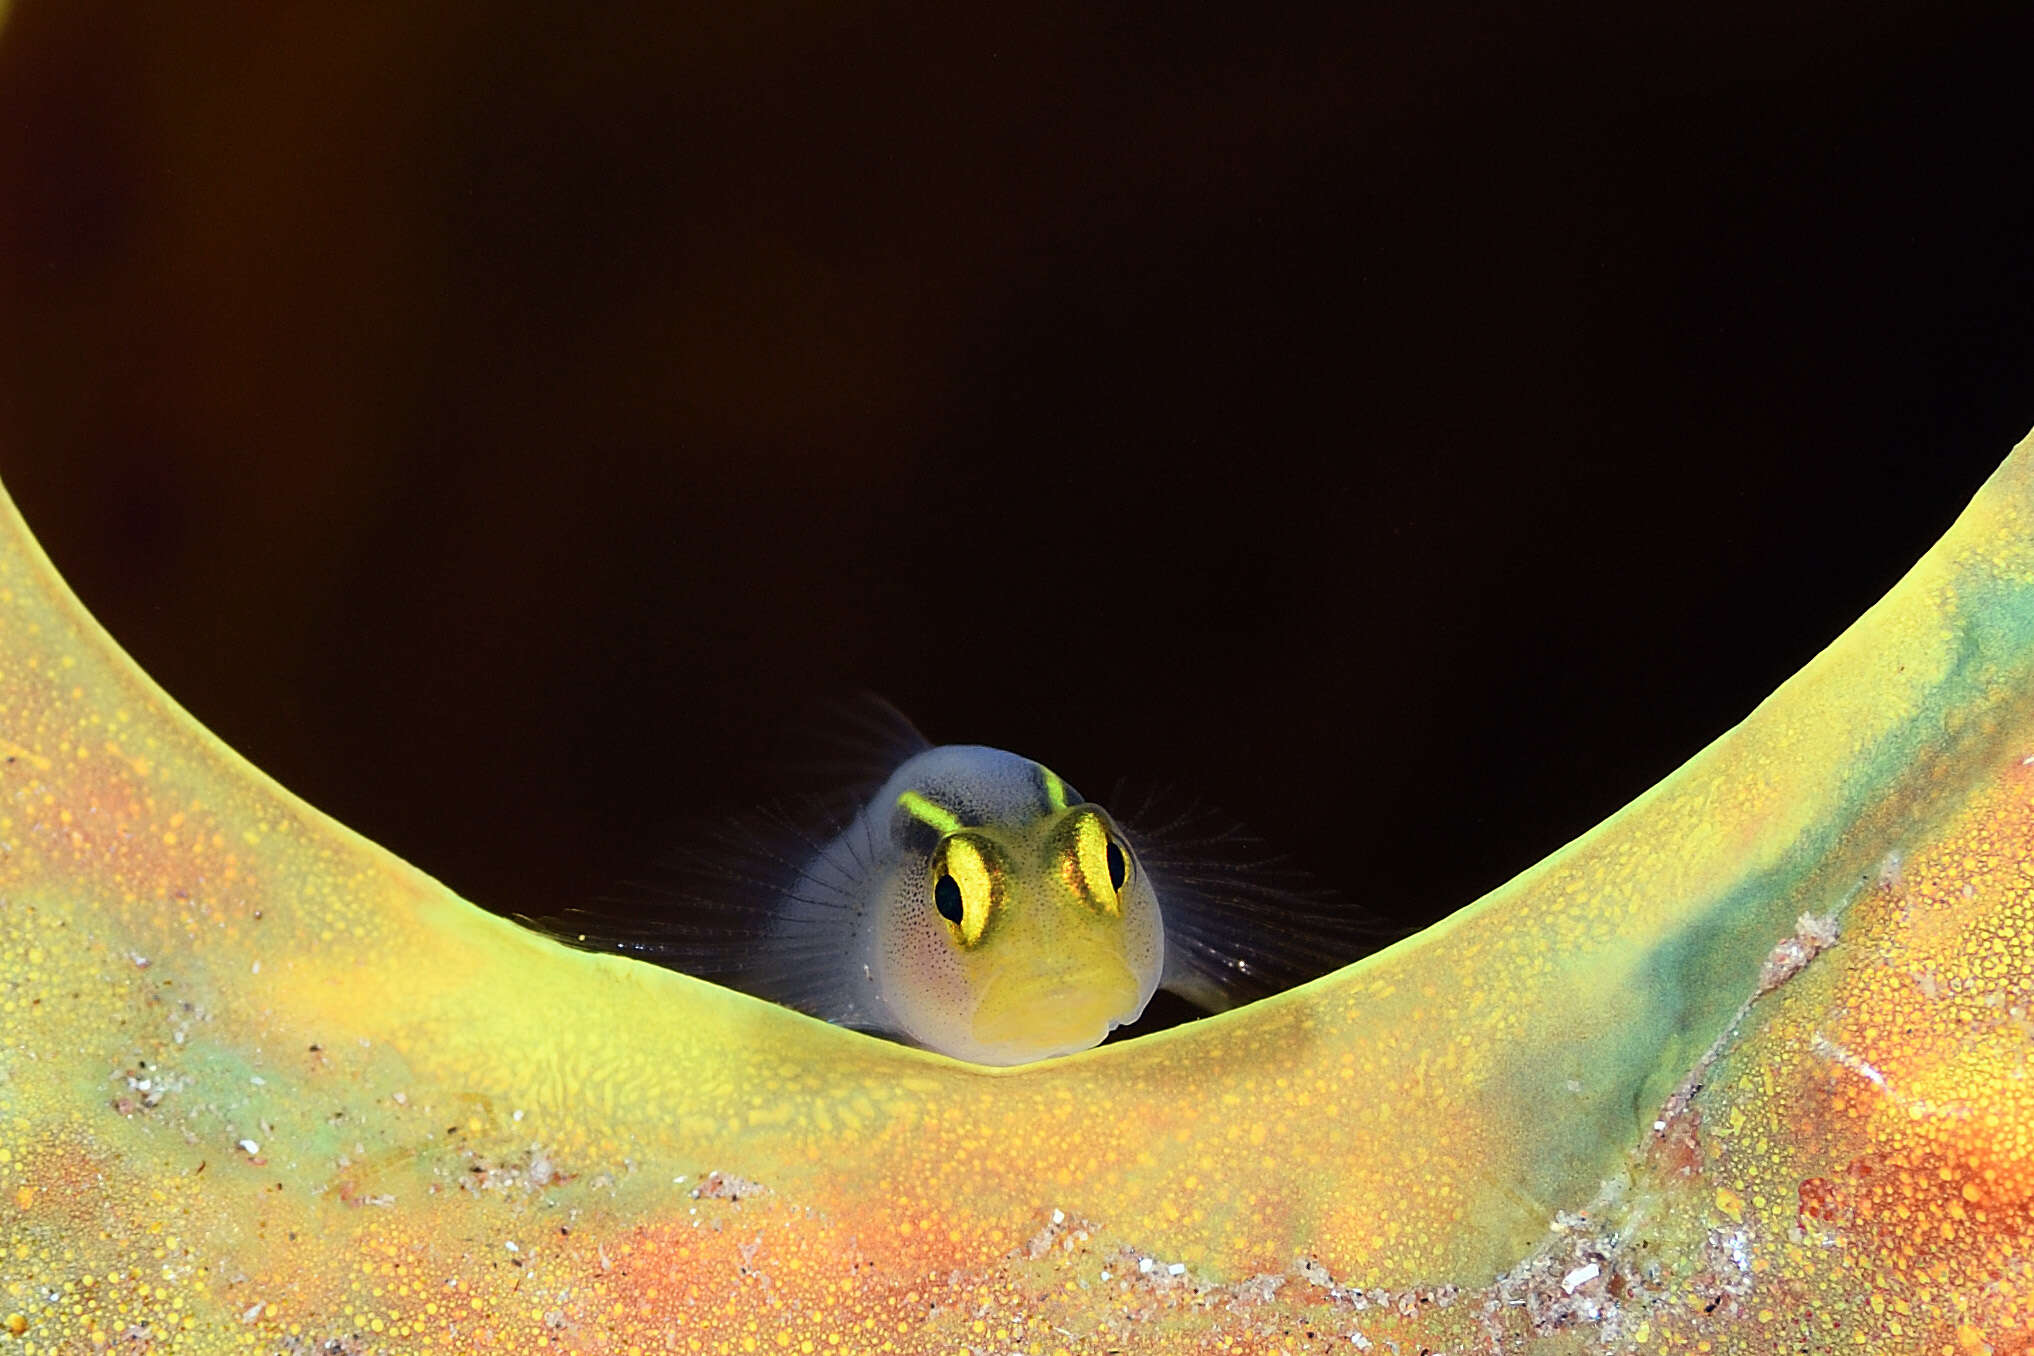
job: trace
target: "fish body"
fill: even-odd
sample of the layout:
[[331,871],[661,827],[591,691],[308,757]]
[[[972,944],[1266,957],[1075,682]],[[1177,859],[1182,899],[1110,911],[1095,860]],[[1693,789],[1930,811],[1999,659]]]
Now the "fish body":
[[843,1024],[887,1035],[976,1064],[1013,1065],[1086,1050],[1141,1016],[1159,987],[1214,1012],[1309,979],[1360,953],[1364,925],[1220,816],[1193,806],[1167,811],[1146,800],[1126,824],[1035,760],[980,744],[931,746],[892,709],[877,703],[865,735],[881,749],[853,748],[860,789],[850,799],[758,814],[683,858],[684,887],[647,891],[628,908],[579,910],[545,929],[576,945],[622,951]]
[[1006,1066],[1088,1048],[1141,1015],[1163,974],[1166,936],[1159,902],[1126,832],[1039,762],[983,745],[946,745],[928,749],[904,761],[837,836],[818,848],[776,906],[767,948],[833,959],[834,993],[806,992],[807,1003],[851,1023],[882,1030],[971,1062]]

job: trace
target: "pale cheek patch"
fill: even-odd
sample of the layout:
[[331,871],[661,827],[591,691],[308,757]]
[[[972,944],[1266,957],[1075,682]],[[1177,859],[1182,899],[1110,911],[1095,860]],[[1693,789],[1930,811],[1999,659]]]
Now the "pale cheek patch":
[[888,903],[886,920],[877,939],[875,967],[883,998],[912,1040],[931,1048],[952,1052],[965,1045],[976,999],[964,963],[921,889],[900,890]]
[[1154,891],[1139,878],[1132,881],[1122,897],[1124,959],[1139,980],[1144,1001],[1148,1001],[1160,982],[1164,968],[1165,944],[1163,917]]

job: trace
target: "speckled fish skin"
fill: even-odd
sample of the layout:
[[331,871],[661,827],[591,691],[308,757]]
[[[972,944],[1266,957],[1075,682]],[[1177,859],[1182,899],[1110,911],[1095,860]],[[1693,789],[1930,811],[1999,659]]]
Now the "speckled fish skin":
[[2026,1352],[2034,1329],[2034,1104],[2026,1074],[2034,977],[2034,449],[2023,444],[1943,540],[1886,599],[1751,716],[1613,819],[1435,928],[1300,989],[1173,1031],[1037,1065],[994,1071],[880,1041],[657,968],[565,949],[485,913],[287,794],[178,710],[82,611],[8,505],[0,515],[0,1347],[52,1351],[1392,1351]]

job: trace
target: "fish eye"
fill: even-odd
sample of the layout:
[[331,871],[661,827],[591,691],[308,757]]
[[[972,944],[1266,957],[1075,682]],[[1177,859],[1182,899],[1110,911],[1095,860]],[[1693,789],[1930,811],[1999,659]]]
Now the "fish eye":
[[991,856],[991,851],[969,834],[951,834],[941,841],[929,865],[933,906],[956,943],[967,949],[980,941],[1003,894],[1003,874],[999,861]]
[[1104,914],[1114,916],[1121,912],[1121,893],[1129,878],[1129,855],[1107,827],[1102,814],[1084,806],[1070,816],[1058,846],[1061,875],[1083,901]]

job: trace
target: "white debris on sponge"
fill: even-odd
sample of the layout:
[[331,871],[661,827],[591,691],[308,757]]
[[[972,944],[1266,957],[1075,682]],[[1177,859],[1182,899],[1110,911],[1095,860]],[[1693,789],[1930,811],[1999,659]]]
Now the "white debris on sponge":
[[1580,1288],[1596,1278],[1600,1273],[1600,1266],[1594,1261],[1571,1270],[1562,1278],[1561,1285],[1564,1293],[1572,1295]]

